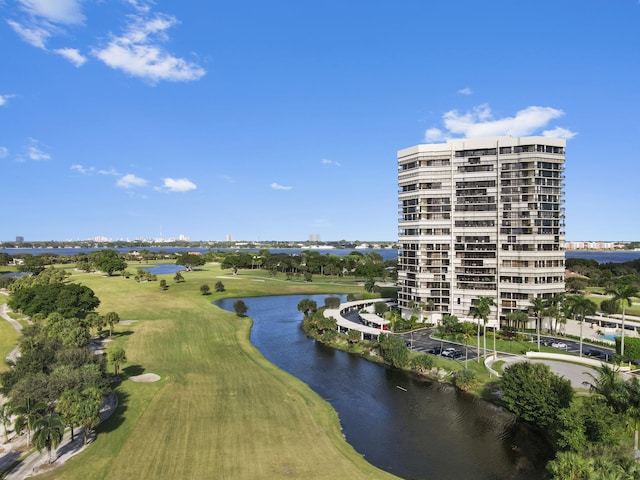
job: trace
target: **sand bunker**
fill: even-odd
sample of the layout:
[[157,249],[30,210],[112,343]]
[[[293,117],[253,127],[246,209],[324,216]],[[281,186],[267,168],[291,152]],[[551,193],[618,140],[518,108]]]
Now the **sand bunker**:
[[161,377],[159,375],[152,373],[148,373],[140,375],[129,377],[131,378],[129,379],[135,382],[142,382],[146,383],[150,382],[154,382],[159,381]]

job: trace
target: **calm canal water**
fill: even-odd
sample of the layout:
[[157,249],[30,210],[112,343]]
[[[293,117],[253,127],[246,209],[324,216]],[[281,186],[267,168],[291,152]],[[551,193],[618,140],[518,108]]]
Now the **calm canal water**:
[[[527,480],[544,478],[544,465],[549,458],[548,446],[541,437],[506,411],[444,385],[372,363],[350,354],[325,347],[306,337],[300,328],[302,314],[296,310],[298,302],[304,298],[312,298],[321,307],[327,295],[305,296],[294,295],[243,299],[254,322],[250,340],[271,362],[305,382],[332,405],[338,411],[346,440],[373,465],[407,479],[430,479]],[[215,302],[220,307],[233,312],[233,298]]]

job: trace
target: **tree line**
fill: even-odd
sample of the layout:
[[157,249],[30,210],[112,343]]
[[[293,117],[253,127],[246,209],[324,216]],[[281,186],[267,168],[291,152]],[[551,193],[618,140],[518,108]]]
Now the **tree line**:
[[[15,289],[7,304],[15,311],[30,316],[30,321],[22,330],[19,340],[19,353],[9,370],[0,374],[0,392],[9,400],[0,407],[0,421],[7,442],[9,429],[12,425],[16,435],[26,432],[28,445],[34,444],[39,450],[48,449],[51,463],[51,453],[61,441],[65,427],[70,427],[73,439],[74,427],[81,428],[86,444],[90,432],[97,426],[100,418],[100,407],[104,396],[111,391],[104,355],[95,355],[90,347],[92,338],[102,335],[108,328],[109,336],[120,319],[116,311],[100,315],[95,311],[101,302],[90,288],[74,283],[65,283],[66,271],[49,268],[39,274],[20,278],[12,285]],[[127,359],[124,350],[113,346],[108,354],[117,376],[120,365]]]

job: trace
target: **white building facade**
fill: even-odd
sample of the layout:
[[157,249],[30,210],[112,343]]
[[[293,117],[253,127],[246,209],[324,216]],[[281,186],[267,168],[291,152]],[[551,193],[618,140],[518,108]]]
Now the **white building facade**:
[[546,137],[489,137],[451,140],[443,144],[423,144],[398,151],[399,246],[398,273],[401,288],[398,302],[404,317],[416,314],[437,318],[444,313],[455,315],[461,320],[470,320],[469,311],[479,296],[491,296],[496,304],[488,323],[491,328],[504,323],[506,315],[515,310],[528,310],[534,298],[548,299],[564,291],[565,249],[564,216],[564,188],[565,140]]

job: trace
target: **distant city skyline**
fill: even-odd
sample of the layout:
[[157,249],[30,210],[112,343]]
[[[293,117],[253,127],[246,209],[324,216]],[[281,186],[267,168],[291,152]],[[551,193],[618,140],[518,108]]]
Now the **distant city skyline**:
[[628,241],[640,238],[640,226],[637,222],[636,179],[640,177],[635,142],[640,132],[638,75],[640,68],[640,3],[636,0],[596,0],[481,2],[475,0],[380,2],[326,0],[320,3],[292,2],[160,3],[147,0],[104,2],[21,0],[0,0],[0,53],[3,63],[0,97],[0,163],[5,210],[0,225],[0,241],[24,237],[26,241],[73,238],[149,238],[174,237],[184,234],[195,240],[302,240],[316,233],[323,241],[398,240],[396,152],[412,145],[465,137],[542,135],[567,139],[566,170],[566,239]]

